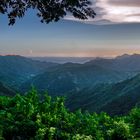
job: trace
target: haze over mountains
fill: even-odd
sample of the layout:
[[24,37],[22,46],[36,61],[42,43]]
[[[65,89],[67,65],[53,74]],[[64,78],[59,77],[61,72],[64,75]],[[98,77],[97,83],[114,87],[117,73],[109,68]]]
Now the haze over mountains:
[[51,62],[55,63],[62,64],[69,62],[74,63],[81,63],[82,64],[90,60],[92,60],[96,58],[94,57],[28,57],[34,60],[38,60],[44,62]]
[[125,54],[114,58],[95,58],[92,60],[87,61],[83,63],[74,63],[70,62],[62,64],[47,61],[33,60],[33,59],[20,56],[0,56],[0,83],[1,95],[14,95],[14,90],[23,93],[29,90],[33,84],[40,92],[47,91],[52,96],[59,96],[59,95],[67,97],[66,104],[70,110],[74,110],[80,108],[83,110],[95,111],[99,112],[101,111],[105,111],[112,115],[117,114],[122,114],[127,112],[134,106],[140,102],[140,91],[139,82],[140,62],[140,55],[136,54],[130,55]]

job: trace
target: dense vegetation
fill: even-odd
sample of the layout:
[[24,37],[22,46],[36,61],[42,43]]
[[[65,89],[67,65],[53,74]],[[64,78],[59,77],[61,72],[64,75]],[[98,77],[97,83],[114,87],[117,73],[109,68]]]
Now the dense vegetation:
[[72,111],[76,110],[79,108],[81,108],[83,110],[87,110],[90,112],[98,112],[98,113],[102,111],[106,112],[111,115],[127,114],[130,110],[136,106],[140,106],[140,73],[132,78],[113,84],[100,84],[93,87],[87,88],[84,89],[77,92],[71,93],[67,98],[66,102],[66,106]]
[[31,78],[46,71],[49,68],[51,68],[57,65],[59,65],[54,63],[48,62],[42,62],[34,60],[33,60],[29,58],[24,57],[15,55],[8,55],[6,56],[0,56],[0,81],[6,85],[12,88],[18,89],[21,85],[21,84],[25,82]]
[[16,93],[17,92],[13,90],[1,82],[0,83],[0,96],[14,96]]
[[75,112],[70,112],[65,108],[64,103],[64,99],[62,98],[51,99],[46,93],[44,99],[40,99],[39,95],[35,89],[33,89],[24,96],[20,95],[17,95],[13,97],[1,96],[0,99],[0,140],[56,140],[54,139],[61,140],[119,140],[136,139],[140,138],[140,108],[135,108],[126,116],[111,117],[105,113],[96,114],[96,113],[91,114],[87,112],[82,113],[80,110]]
[[51,96],[67,95],[66,94],[66,93],[70,93],[71,95],[72,91],[74,94],[78,91],[83,89],[86,88],[86,90],[89,90],[98,84],[109,83],[113,83],[112,84],[120,82],[133,77],[138,74],[139,74],[140,70],[140,55],[138,54],[134,54],[132,55],[125,55],[119,56],[115,58],[109,59],[101,58],[97,58],[83,64],[71,63],[66,63],[61,65],[57,65],[57,66],[50,69],[46,69],[46,71],[28,79],[22,84],[21,85],[20,90],[24,92],[29,90],[31,85],[33,84],[39,91],[43,91],[47,90]]
[[80,90],[80,92],[83,88],[90,89],[97,84],[108,83],[114,83],[122,81],[132,77],[136,75],[140,72],[140,55],[133,54],[135,55],[120,56],[113,59],[111,59],[97,58],[86,63],[82,64],[72,63],[60,64],[48,62],[42,62],[28,58],[20,56],[9,55],[7,56],[0,56],[0,82],[1,82],[5,85],[13,89],[15,89],[23,93],[29,90],[31,85],[34,85],[37,89],[41,91],[45,91],[47,90],[51,96],[55,96],[64,95],[67,93],[71,93],[72,92],[74,93]]

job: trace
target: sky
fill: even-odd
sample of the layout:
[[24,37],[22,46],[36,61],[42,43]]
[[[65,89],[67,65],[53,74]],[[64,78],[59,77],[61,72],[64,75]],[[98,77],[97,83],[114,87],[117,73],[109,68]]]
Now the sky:
[[[91,0],[92,4],[92,6],[91,6],[95,11],[97,14],[96,18],[94,19],[90,19],[87,21],[86,21],[87,23],[96,24],[94,23],[100,24],[104,24],[121,23],[139,23],[140,21],[140,0]],[[69,16],[67,16],[67,19],[73,19],[73,17]]]
[[85,21],[81,21],[74,18],[68,15],[60,21],[56,23],[47,24],[42,24],[36,16],[33,11],[29,11],[23,19],[18,20],[14,26],[8,26],[7,16],[0,15],[0,55],[5,55],[10,54],[28,56],[46,56],[69,57],[97,57],[95,56],[104,57],[111,57],[127,53],[131,54],[136,53],[140,53],[140,1],[138,0],[92,0],[93,4],[92,7],[97,14],[96,18]]

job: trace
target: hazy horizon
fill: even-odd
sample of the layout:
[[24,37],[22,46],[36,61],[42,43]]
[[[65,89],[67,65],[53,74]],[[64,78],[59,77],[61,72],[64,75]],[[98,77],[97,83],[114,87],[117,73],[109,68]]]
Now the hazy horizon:
[[44,56],[46,55],[42,56],[37,56],[27,55],[13,54],[0,54],[0,56],[20,56],[30,58],[99,58],[97,57],[102,58],[114,58],[120,56],[127,55],[131,55],[129,56],[134,55],[140,55],[140,53],[134,53],[136,52],[132,53],[122,53],[118,55],[110,56]]
[[119,56],[128,55],[140,55],[140,53],[135,52],[127,53],[123,52],[125,53],[117,54],[119,55],[107,56],[97,56],[99,55],[95,56],[44,56],[46,55],[42,56],[44,55],[38,56],[40,55],[36,56],[38,55],[34,56],[32,55],[28,55],[14,54],[10,53],[4,54],[0,54],[0,56],[19,56],[31,58],[48,58],[46,57],[51,58],[99,58],[97,57],[102,58],[114,58]]

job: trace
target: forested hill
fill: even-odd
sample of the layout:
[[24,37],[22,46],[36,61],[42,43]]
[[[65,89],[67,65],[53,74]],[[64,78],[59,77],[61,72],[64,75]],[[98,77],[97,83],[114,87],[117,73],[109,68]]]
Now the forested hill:
[[113,70],[121,71],[130,72],[140,72],[140,54],[135,54],[131,55],[126,54],[119,56],[116,56],[118,57],[112,59],[98,58],[90,61],[85,64],[88,64],[102,66],[102,67],[109,68]]
[[47,68],[52,67],[58,65],[54,63],[36,61],[25,57],[14,55],[8,55],[6,56],[0,56],[0,81],[1,81],[6,84],[12,87],[13,89],[13,87],[17,88],[18,87],[24,82],[37,75],[38,74],[42,73],[42,72],[46,71]]
[[12,90],[12,89],[5,85],[1,82],[0,83],[0,96],[12,96],[16,95],[16,91]]
[[69,92],[81,90],[83,88],[89,87],[89,88],[94,85],[101,83],[116,83],[125,80],[134,76],[138,73],[140,72],[140,55],[136,54],[132,55],[125,55],[119,56],[113,59],[97,58],[91,61],[87,62],[83,64],[73,63],[58,64],[50,62],[44,62],[33,60],[32,59],[20,56],[9,55],[7,56],[0,56],[0,81],[13,88],[13,87],[20,90],[21,91],[27,91],[30,89],[31,85],[34,85],[38,90],[43,91],[48,90],[51,95],[63,95]]
[[127,113],[135,106],[139,106],[140,104],[140,74],[138,74],[138,75],[130,79],[114,84],[103,84],[95,86],[90,88],[86,88],[76,93],[70,94],[67,100],[67,105],[71,110],[75,110],[79,108],[92,112],[96,111],[97,112],[105,111],[110,114],[113,115],[123,114]]
[[[140,82],[138,73],[140,72],[140,55],[135,54],[133,55],[125,55],[121,56],[111,59],[97,58],[91,61],[87,62],[83,64],[71,63],[59,64],[48,62],[42,62],[30,59],[25,57],[19,56],[0,56],[0,80],[3,84],[6,89],[14,89],[23,91],[19,93],[24,93],[30,89],[33,84],[37,90],[42,91],[39,93],[43,93],[44,91],[48,91],[49,95],[53,96],[68,96],[68,99],[66,103],[67,107],[73,110],[81,108],[84,110],[88,110],[91,112],[98,111],[96,112],[105,111],[112,115],[117,114],[123,114],[129,111],[133,107],[137,104],[138,106],[140,100],[139,95],[139,84]],[[13,92],[5,92],[1,91],[3,95],[14,95]]]
[[140,72],[140,55],[138,54],[129,55],[125,54],[126,55],[119,56],[115,58],[109,59],[101,58],[97,58],[83,64],[73,63],[67,63],[60,65],[57,66],[45,71],[44,73],[39,74],[31,79],[26,81],[26,82],[21,85],[21,89],[24,91],[28,91],[30,89],[31,85],[34,85],[39,91],[43,91],[47,90],[52,95],[64,95],[67,93],[81,90],[83,88],[89,88],[93,86],[94,85],[104,83],[115,83],[120,82],[129,78],[131,78]]
[[131,77],[136,74],[132,72],[130,73],[123,71],[113,70],[109,67],[104,67],[101,65],[90,64],[88,63],[84,64],[66,63],[67,64],[60,65],[48,70],[45,72],[34,77],[20,86],[23,91],[27,91],[30,89],[31,85],[34,85],[39,91],[43,91],[47,90],[50,94],[51,95],[64,95],[72,91],[76,91],[83,88],[88,87],[90,88],[92,86],[101,83],[115,83],[119,81],[122,81],[128,78],[129,77]]

